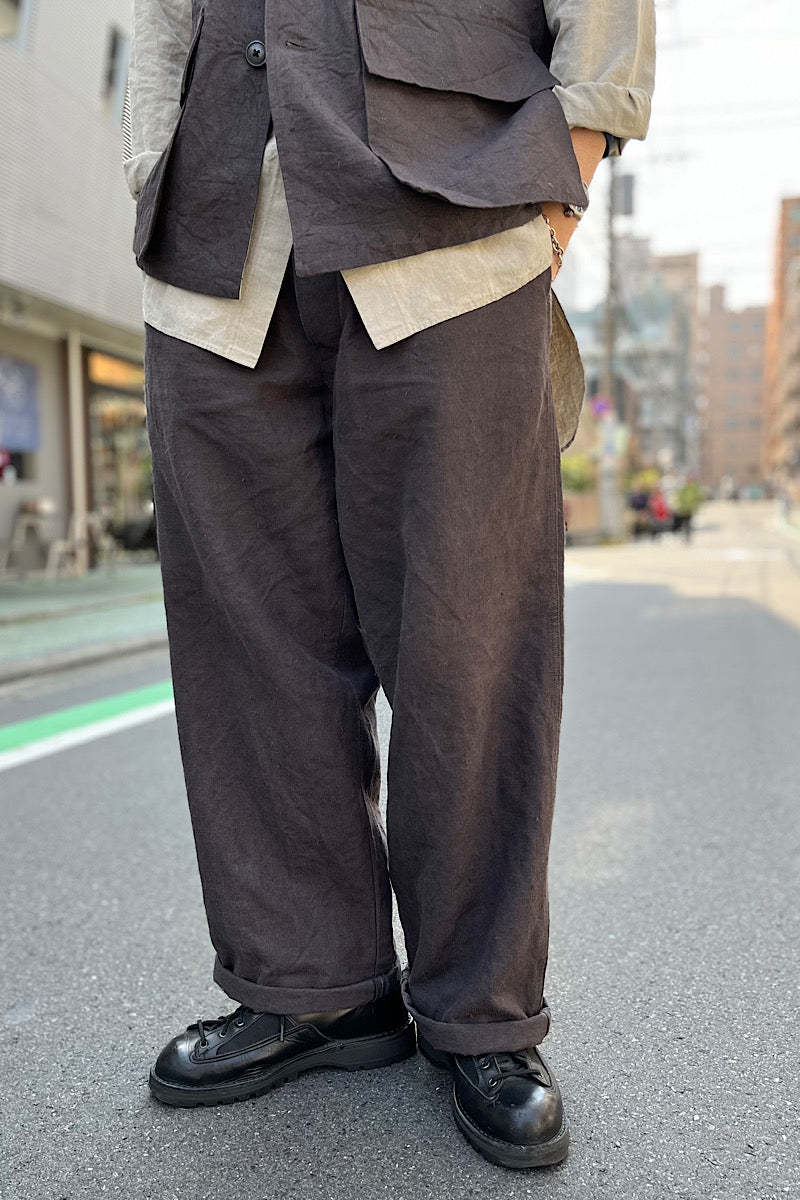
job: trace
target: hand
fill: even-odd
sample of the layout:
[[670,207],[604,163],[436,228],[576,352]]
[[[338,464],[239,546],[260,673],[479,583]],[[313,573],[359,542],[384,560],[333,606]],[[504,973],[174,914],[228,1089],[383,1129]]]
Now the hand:
[[[579,127],[570,130],[574,150],[581,172],[582,179],[588,184],[592,179],[605,150],[605,139],[603,133]],[[566,250],[568,245],[578,226],[578,221],[573,217],[565,216],[562,203],[548,202],[542,205],[542,211],[552,226],[559,244]],[[558,258],[554,252],[551,271],[554,280],[560,269]]]

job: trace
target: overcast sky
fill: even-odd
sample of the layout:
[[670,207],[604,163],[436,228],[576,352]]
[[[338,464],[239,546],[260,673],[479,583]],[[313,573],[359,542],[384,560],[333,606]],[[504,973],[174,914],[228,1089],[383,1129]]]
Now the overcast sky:
[[[629,142],[619,168],[637,176],[637,213],[633,221],[620,220],[619,228],[651,237],[656,252],[671,253],[700,250],[702,283],[725,283],[732,306],[766,303],[770,294],[778,203],[782,195],[800,195],[800,0],[657,0],[659,58],[651,129],[646,143]],[[603,288],[604,170],[601,166],[593,194],[594,203],[569,251],[575,262],[564,292],[580,279],[578,301],[591,304]]]

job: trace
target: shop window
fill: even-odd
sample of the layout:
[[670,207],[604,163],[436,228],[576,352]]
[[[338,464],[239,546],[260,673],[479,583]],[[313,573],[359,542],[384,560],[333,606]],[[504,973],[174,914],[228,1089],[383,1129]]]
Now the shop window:
[[91,350],[88,359],[92,507],[103,515],[115,529],[121,529],[146,517],[152,509],[152,476],[143,387],[144,377],[142,365]]
[[108,35],[106,55],[106,65],[102,98],[104,108],[108,116],[119,122],[122,118],[129,63],[129,40],[125,33],[117,26],[111,26]]
[[22,360],[0,356],[0,474],[4,483],[20,480],[29,480],[35,477],[35,456],[40,448],[39,380],[36,365]]
[[0,40],[19,40],[23,35],[28,6],[28,0],[0,0]]

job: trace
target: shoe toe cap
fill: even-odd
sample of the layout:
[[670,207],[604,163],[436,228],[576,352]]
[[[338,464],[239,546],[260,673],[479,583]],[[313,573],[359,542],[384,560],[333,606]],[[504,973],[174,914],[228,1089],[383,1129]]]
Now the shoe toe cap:
[[559,1134],[564,1124],[563,1104],[558,1087],[533,1086],[525,1081],[513,1079],[505,1082],[495,1097],[487,1097],[473,1087],[456,1085],[456,1102],[466,1116],[489,1137],[518,1146],[536,1146],[548,1142]]
[[197,1075],[197,1065],[194,1061],[192,1054],[197,1041],[197,1035],[188,1030],[170,1041],[159,1054],[153,1069],[156,1076],[163,1082],[185,1086],[194,1082]]

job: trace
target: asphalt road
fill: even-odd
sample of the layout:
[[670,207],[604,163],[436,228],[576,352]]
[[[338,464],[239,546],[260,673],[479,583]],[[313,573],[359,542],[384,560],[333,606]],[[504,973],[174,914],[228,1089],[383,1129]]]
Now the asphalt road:
[[[316,1073],[250,1103],[207,1110],[169,1110],[149,1100],[145,1081],[151,1060],[164,1041],[190,1021],[235,1007],[209,982],[211,964],[171,715],[0,772],[3,977],[0,981],[0,1197],[4,1200],[80,1200],[106,1196],[137,1200],[350,1200],[354,1197],[610,1200],[768,1200],[800,1197],[798,1029],[800,806],[800,543],[772,529],[766,508],[707,509],[696,543],[569,552],[568,669],[558,811],[551,868],[552,944],[547,994],[556,1018],[547,1053],[564,1086],[574,1133],[568,1163],[533,1174],[508,1172],[485,1163],[462,1140],[450,1119],[445,1078],[419,1058],[374,1074]],[[166,679],[167,656],[158,653],[15,685],[0,691],[0,726]]]

